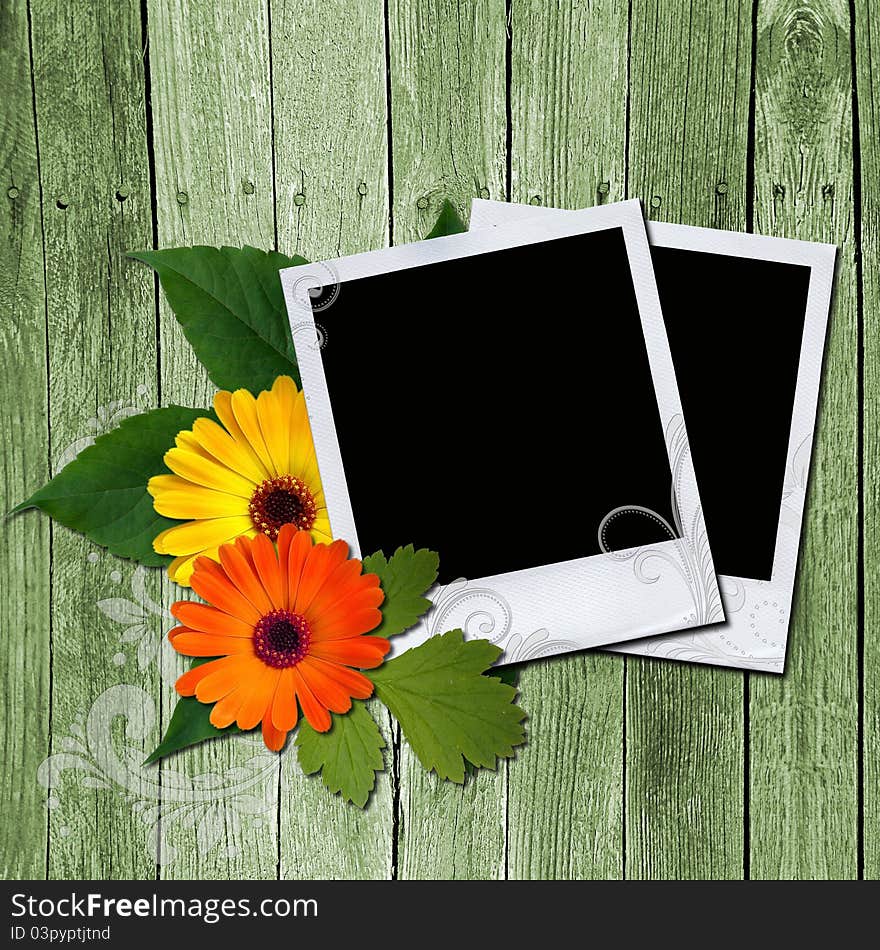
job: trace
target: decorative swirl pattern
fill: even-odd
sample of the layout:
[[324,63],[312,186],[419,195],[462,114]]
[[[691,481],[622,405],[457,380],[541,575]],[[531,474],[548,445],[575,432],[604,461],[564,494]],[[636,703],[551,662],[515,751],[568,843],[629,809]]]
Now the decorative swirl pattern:
[[[168,835],[173,828],[195,828],[199,851],[207,854],[233,835],[240,833],[245,819],[258,826],[275,813],[279,760],[252,737],[238,737],[234,740],[252,745],[255,754],[244,762],[217,772],[208,772],[191,777],[180,770],[143,765],[145,743],[153,738],[159,724],[155,704],[150,694],[136,686],[121,684],[104,691],[93,703],[85,723],[72,723],[69,735],[60,740],[61,751],[51,755],[39,765],[37,780],[49,791],[60,789],[65,773],[74,771],[83,787],[113,790],[128,803],[147,828],[146,841],[158,864],[170,865],[178,854]],[[124,720],[122,740],[114,738],[116,721]],[[48,801],[49,808],[58,807],[59,800],[53,796]]]
[[[664,564],[670,566],[680,576],[690,592],[695,611],[683,620],[689,625],[701,626],[722,620],[724,615],[700,504],[695,504],[693,510],[683,516],[679,499],[687,497],[682,489],[683,481],[690,450],[682,417],[676,414],[665,428],[672,475],[671,503],[675,529],[656,512],[638,505],[615,509],[603,518],[599,527],[599,543],[603,550],[625,560],[632,558],[634,571],[639,581],[646,584],[656,584],[662,577]],[[609,551],[606,541],[606,528],[623,511],[650,517],[665,528],[676,542],[672,549],[667,544],[663,549],[650,545],[617,553]]]
[[504,640],[510,632],[512,621],[512,611],[507,601],[499,594],[485,588],[470,588],[466,579],[459,579],[446,586],[434,598],[434,605],[429,616],[429,635],[433,636],[454,629],[461,629],[467,639],[481,638],[497,644]]

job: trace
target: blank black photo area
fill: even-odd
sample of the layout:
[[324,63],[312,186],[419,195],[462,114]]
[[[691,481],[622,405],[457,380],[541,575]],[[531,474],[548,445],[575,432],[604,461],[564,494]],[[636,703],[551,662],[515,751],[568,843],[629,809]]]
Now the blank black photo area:
[[[366,554],[412,542],[439,551],[442,583],[460,577],[473,579],[602,553],[597,534],[602,518],[618,507],[637,506],[649,509],[673,526],[669,461],[622,229],[613,228],[343,282],[333,303],[315,315],[327,331],[322,360],[361,550]],[[634,518],[610,532],[605,544],[614,549],[669,540],[672,535],[654,518]]]
[[651,253],[689,438],[693,461],[716,571],[720,574],[762,580],[771,579],[811,271],[808,266],[690,250],[654,246]]

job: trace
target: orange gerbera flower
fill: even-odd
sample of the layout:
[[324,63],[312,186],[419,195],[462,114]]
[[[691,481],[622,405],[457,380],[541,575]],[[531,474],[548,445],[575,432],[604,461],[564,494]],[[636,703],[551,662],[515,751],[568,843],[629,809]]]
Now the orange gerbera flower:
[[380,666],[391,644],[382,637],[364,636],[380,623],[383,594],[376,574],[363,574],[361,561],[347,558],[348,548],[344,541],[314,544],[309,532],[285,524],[279,531],[276,548],[263,533],[219,547],[219,563],[207,557],[197,558],[191,580],[193,588],[207,603],[177,601],[171,612],[182,624],[168,634],[177,652],[194,657],[219,657],[183,674],[175,684],[179,693],[214,706],[209,719],[219,729],[236,722],[241,729],[253,729],[261,722],[264,741],[271,750],[278,751],[298,720],[298,706],[313,729],[326,732],[331,726],[330,712],[344,713],[351,708],[352,699],[367,699],[374,689],[370,680],[357,670]]

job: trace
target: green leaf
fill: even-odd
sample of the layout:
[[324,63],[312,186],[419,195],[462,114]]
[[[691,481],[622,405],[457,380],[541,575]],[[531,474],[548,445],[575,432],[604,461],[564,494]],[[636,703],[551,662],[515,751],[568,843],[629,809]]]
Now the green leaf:
[[449,199],[445,199],[438,219],[431,232],[427,235],[426,239],[432,239],[438,237],[451,235],[467,231],[467,227],[463,221],[454,205],[451,203]]
[[495,768],[497,757],[511,757],[514,746],[524,743],[523,710],[512,703],[517,690],[494,677],[481,675],[502,653],[498,647],[484,640],[465,641],[461,629],[435,637],[389,661],[377,670],[366,672],[375,685],[376,695],[399,721],[402,731],[424,768],[436,771],[439,777],[461,784],[465,775],[464,759],[479,767]]
[[162,530],[180,522],[165,518],[156,513],[146,487],[149,477],[168,472],[162,457],[174,444],[175,436],[182,430],[191,428],[197,417],[214,417],[210,410],[170,406],[127,418],[115,429],[98,437],[46,485],[12,511],[37,507],[65,526],[80,532],[115,555],[136,560],[147,566],[160,566],[169,562],[170,558],[153,552],[152,541]]
[[517,687],[519,679],[520,668],[521,664],[510,664],[505,666],[493,667],[486,671],[484,675],[497,678],[502,682],[513,687]]
[[185,748],[213,738],[242,732],[235,723],[223,729],[219,729],[210,723],[210,715],[214,705],[199,702],[195,696],[179,698],[164,736],[160,744],[145,761],[145,765]]
[[[506,666],[496,667],[494,666],[484,672],[482,675],[495,678],[509,686],[516,688],[518,684],[520,664],[511,664]],[[476,775],[478,770],[470,761],[465,761],[465,770],[467,775]]]
[[156,270],[167,299],[191,346],[213,382],[222,389],[247,388],[255,394],[270,388],[277,375],[290,375],[300,384],[293,342],[278,272],[283,268],[307,263],[303,257],[289,257],[274,251],[266,252],[247,246],[241,248],[197,246],[193,247],[138,252],[128,255],[150,265]]
[[389,561],[380,550],[363,560],[364,572],[378,575],[385,598],[381,606],[382,621],[379,627],[371,631],[370,635],[389,637],[403,632],[415,624],[431,605],[430,601],[422,595],[436,582],[440,556],[427,549],[415,550],[411,544],[397,549]]
[[375,775],[384,768],[382,750],[386,744],[373,717],[364,703],[356,701],[348,713],[332,716],[333,724],[328,732],[318,733],[304,719],[300,724],[296,739],[299,762],[305,774],[313,774],[320,771],[323,783],[333,793],[340,793],[343,799],[363,808],[375,785]]

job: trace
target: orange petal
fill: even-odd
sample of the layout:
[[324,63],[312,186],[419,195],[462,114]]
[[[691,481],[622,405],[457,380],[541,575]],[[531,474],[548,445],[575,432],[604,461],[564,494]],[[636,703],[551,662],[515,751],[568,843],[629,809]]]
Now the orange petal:
[[368,678],[358,671],[338,664],[325,661],[315,657],[309,656],[301,663],[300,667],[306,664],[327,676],[348,692],[350,696],[359,699],[369,698],[373,692],[373,684]]
[[288,604],[289,580],[288,561],[290,548],[296,533],[296,528],[291,524],[284,524],[280,530],[276,540],[282,603],[281,607],[286,608]]
[[247,695],[238,713],[237,721],[240,728],[246,730],[254,728],[261,720],[269,708],[281,671],[264,665],[261,671],[255,673]]
[[329,730],[332,722],[329,712],[318,700],[299,672],[298,667],[290,667],[292,677],[294,681],[297,695],[303,714],[311,726],[318,732],[325,732]]
[[309,533],[304,531],[297,531],[290,542],[287,565],[288,592],[287,599],[287,605],[291,610],[295,603],[303,570],[309,555],[313,547],[312,539]]
[[332,712],[341,713],[347,712],[351,707],[352,702],[350,693],[333,677],[313,663],[304,661],[296,667],[296,671],[309,687],[318,702]]
[[245,654],[254,655],[253,641],[249,638],[230,636],[221,636],[195,631],[187,631],[176,635],[172,643],[175,650],[182,654],[195,657],[215,657],[227,655]]
[[224,729],[235,721],[239,710],[246,696],[245,692],[241,687],[234,690],[214,705],[209,717],[211,724],[220,729]]
[[178,601],[172,607],[170,613],[189,628],[220,636],[251,638],[253,634],[254,625],[232,616],[210,605],[187,601]]
[[233,690],[251,679],[263,664],[253,656],[233,655],[214,662],[215,670],[199,682],[196,688],[196,696],[200,702],[212,703],[221,699]]
[[346,559],[348,552],[348,544],[342,540],[338,540],[329,545],[318,545],[314,546],[305,564],[297,593],[295,612],[302,614],[309,606],[326,581],[340,564]]
[[179,634],[183,633],[192,632],[189,627],[183,626],[178,626],[173,628],[168,632],[167,636],[172,645],[174,640]]
[[326,613],[316,617],[308,616],[314,641],[345,639],[369,632],[378,626],[382,618],[381,612],[376,608],[355,606],[354,610],[345,603]]
[[191,578],[192,589],[204,600],[221,610],[252,625],[257,623],[261,615],[251,602],[244,596],[232,582],[220,564],[207,558],[200,558],[196,561],[195,570]]
[[339,640],[324,640],[312,643],[309,655],[325,660],[363,669],[377,668],[383,661],[391,646],[389,641],[381,637],[358,636]]
[[288,731],[294,728],[298,719],[297,702],[293,674],[293,667],[282,670],[272,703],[271,716],[273,725],[280,730]]
[[215,672],[219,664],[223,663],[226,658],[203,664],[188,671],[180,676],[176,683],[176,688],[179,694],[183,696],[190,696],[195,695],[196,688],[203,679]]
[[262,732],[265,745],[272,751],[279,752],[283,747],[287,737],[287,733],[276,729],[272,724],[268,708],[262,718]]
[[368,606],[379,606],[384,599],[384,595],[379,585],[378,576],[370,574],[361,575],[362,564],[356,559],[350,559],[345,561],[334,570],[311,603],[310,608],[316,615],[332,607],[342,599],[355,593],[368,590],[373,591],[374,601]]
[[285,606],[284,597],[284,587],[282,583],[278,557],[271,541],[263,534],[258,534],[249,545],[256,571],[273,607],[280,609]]
[[242,539],[242,542],[223,546],[220,550],[220,559],[223,567],[232,582],[257,610],[261,616],[272,610],[272,605],[249,559],[246,555],[246,546],[250,543]]

